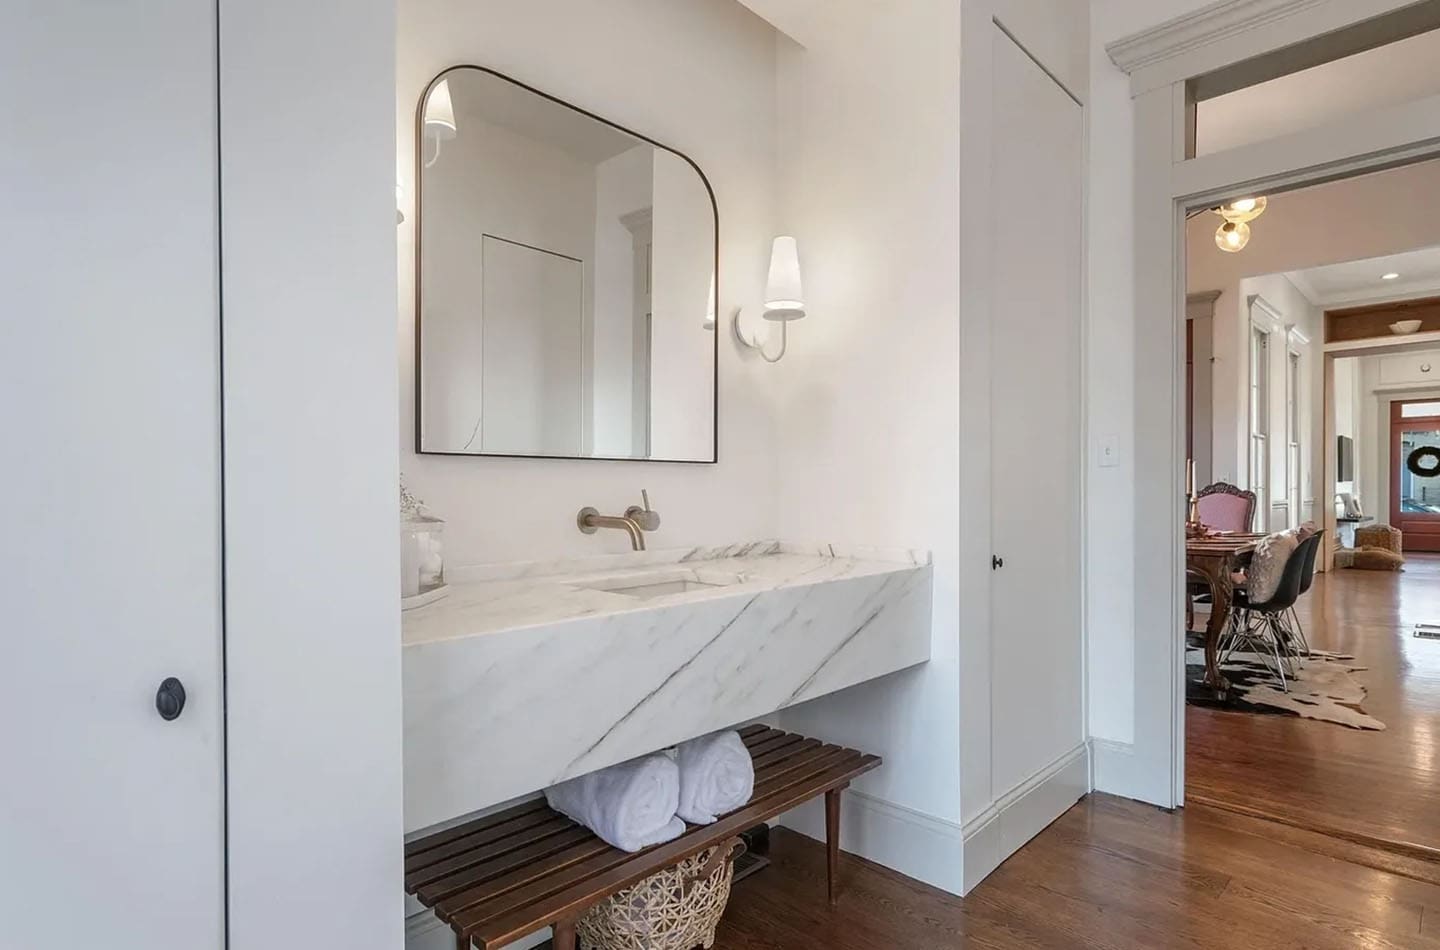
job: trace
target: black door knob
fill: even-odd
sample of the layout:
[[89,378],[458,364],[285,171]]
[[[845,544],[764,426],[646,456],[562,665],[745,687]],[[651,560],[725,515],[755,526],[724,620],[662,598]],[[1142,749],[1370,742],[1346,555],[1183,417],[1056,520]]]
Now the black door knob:
[[997,555],[992,555],[992,570],[997,570],[1003,568],[1004,564],[1004,559]]
[[181,715],[186,702],[186,692],[180,680],[174,677],[169,677],[164,680],[157,691],[155,702],[156,708],[161,718],[167,721],[173,721]]

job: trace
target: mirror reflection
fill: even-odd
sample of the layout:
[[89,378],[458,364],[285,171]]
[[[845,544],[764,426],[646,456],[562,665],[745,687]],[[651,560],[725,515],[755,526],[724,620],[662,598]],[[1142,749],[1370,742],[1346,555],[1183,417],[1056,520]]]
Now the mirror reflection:
[[427,90],[419,109],[417,361],[418,452],[427,453],[711,462],[715,460],[716,276],[716,211],[710,188],[698,169],[684,156],[481,68],[457,67],[439,75]]

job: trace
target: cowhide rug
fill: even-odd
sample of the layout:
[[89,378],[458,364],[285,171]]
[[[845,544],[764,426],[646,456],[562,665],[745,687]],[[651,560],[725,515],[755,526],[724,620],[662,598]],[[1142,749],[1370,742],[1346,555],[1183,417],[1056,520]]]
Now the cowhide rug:
[[1187,702],[1198,706],[1261,714],[1287,714],[1363,730],[1384,731],[1387,725],[1365,713],[1361,706],[1368,692],[1352,674],[1366,669],[1350,663],[1355,657],[1316,650],[1305,659],[1296,676],[1290,678],[1287,670],[1288,693],[1281,689],[1280,680],[1255,653],[1235,652],[1221,668],[1232,686],[1227,699],[1221,701],[1203,684],[1204,652],[1192,645],[1187,648]]

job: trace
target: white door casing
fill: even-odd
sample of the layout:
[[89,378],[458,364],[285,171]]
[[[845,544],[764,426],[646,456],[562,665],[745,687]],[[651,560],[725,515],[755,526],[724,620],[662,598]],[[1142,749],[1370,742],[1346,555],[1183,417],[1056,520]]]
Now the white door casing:
[[[1300,4],[1284,0],[1256,0],[1248,4],[1224,3],[1109,47],[1113,59],[1132,74],[1135,123],[1135,312],[1172,314],[1175,320],[1137,320],[1135,346],[1135,517],[1134,738],[1124,785],[1104,788],[1168,807],[1183,804],[1183,656],[1177,635],[1183,614],[1183,516],[1179,499],[1182,485],[1183,405],[1176,400],[1183,375],[1183,343],[1177,327],[1183,316],[1185,209],[1211,206],[1238,193],[1268,193],[1440,156],[1440,96],[1339,119],[1312,129],[1192,159],[1186,158],[1187,80],[1317,37],[1328,37],[1368,17],[1407,6],[1407,0],[1321,0]],[[1325,505],[1326,535],[1334,534],[1334,513]]]
[[[54,947],[62,933],[120,950],[175,946],[212,950],[224,946],[221,520],[215,6],[181,0],[82,2],[24,3],[0,28],[0,100],[7,130],[0,140],[0,220],[5,223],[0,268],[6,295],[0,356],[7,454],[3,476],[8,516],[0,548],[5,642],[0,672],[0,944],[8,949]],[[163,721],[154,705],[158,685],[170,675],[181,679],[188,698],[179,719]]]

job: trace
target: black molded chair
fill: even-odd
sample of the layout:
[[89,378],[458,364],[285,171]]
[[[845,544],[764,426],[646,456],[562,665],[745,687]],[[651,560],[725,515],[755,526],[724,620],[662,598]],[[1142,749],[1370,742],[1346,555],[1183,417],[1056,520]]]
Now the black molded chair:
[[1285,618],[1298,599],[1307,566],[1313,568],[1314,550],[1321,538],[1318,533],[1300,543],[1287,561],[1278,588],[1270,599],[1262,603],[1252,603],[1245,589],[1237,590],[1234,599],[1233,627],[1222,654],[1226,659],[1242,645],[1249,647],[1269,666],[1267,652],[1274,656],[1275,664],[1272,668],[1281,680],[1282,689],[1288,691],[1284,652],[1288,654],[1293,634],[1285,627]]
[[[1299,596],[1304,596],[1310,589],[1313,583],[1320,544],[1316,543],[1311,545],[1302,574]],[[1301,650],[1301,655],[1307,656],[1312,652],[1296,610],[1292,604],[1289,614],[1294,624],[1294,634]],[[1318,532],[1310,539],[1305,543],[1320,537]]]

